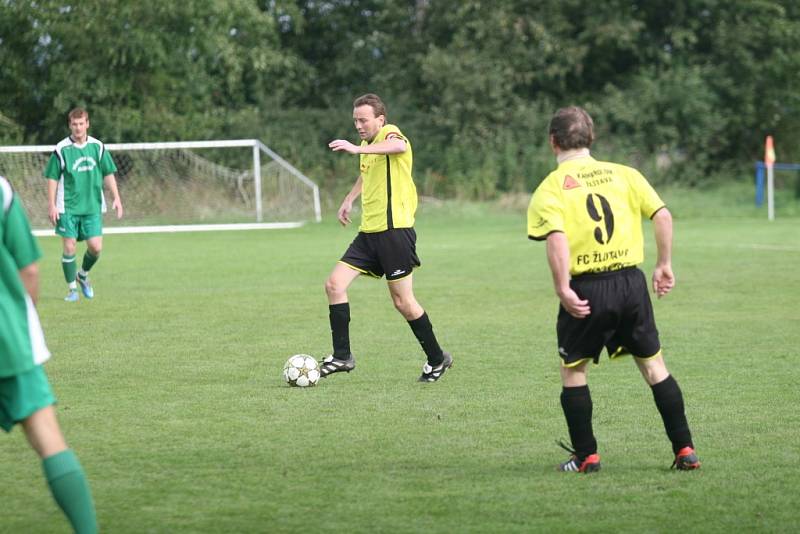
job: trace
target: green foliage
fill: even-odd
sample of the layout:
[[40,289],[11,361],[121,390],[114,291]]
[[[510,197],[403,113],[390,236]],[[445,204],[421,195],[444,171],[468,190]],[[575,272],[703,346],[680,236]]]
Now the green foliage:
[[3,53],[0,64],[15,69],[18,75],[3,78],[2,92],[16,96],[11,111],[24,120],[31,142],[50,142],[64,134],[67,111],[78,104],[87,107],[97,128],[107,141],[205,138],[217,128],[208,128],[229,113],[250,106],[265,107],[283,102],[287,93],[303,89],[305,68],[297,59],[279,50],[274,18],[257,8],[255,3],[244,0],[232,2],[199,1],[180,3],[147,1],[139,3],[94,0],[65,5],[61,2],[6,2],[3,6]]
[[22,140],[22,136],[23,130],[17,123],[0,113],[0,143],[11,145],[20,143]]

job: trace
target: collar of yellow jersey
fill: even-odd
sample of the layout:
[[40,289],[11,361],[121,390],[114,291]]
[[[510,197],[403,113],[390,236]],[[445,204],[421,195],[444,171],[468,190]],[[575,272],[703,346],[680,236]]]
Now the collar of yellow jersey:
[[588,157],[591,157],[589,148],[580,148],[578,149],[574,149],[562,151],[558,154],[557,158],[557,162],[560,164],[566,161]]

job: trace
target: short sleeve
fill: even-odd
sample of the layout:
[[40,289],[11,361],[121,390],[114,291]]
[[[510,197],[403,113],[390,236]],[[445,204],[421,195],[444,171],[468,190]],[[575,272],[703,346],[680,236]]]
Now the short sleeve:
[[636,170],[634,173],[634,187],[639,198],[641,214],[649,219],[660,209],[666,205],[643,175]]
[[41,256],[41,252],[34,236],[32,235],[30,226],[23,206],[16,195],[12,199],[11,204],[5,218],[5,227],[3,233],[3,239],[4,245],[14,259],[18,269],[21,269],[37,261]]
[[117,172],[117,168],[111,155],[109,151],[104,148],[103,153],[101,159],[100,166],[104,177]]
[[406,137],[396,125],[392,124],[388,124],[383,127],[386,130],[383,136],[383,140],[398,139],[405,141],[403,142],[408,142],[408,139]]
[[61,163],[59,158],[56,152],[54,151],[49,159],[45,169],[44,174],[45,178],[58,181],[61,177],[62,171]]
[[527,230],[529,238],[535,240],[545,240],[550,233],[557,231],[564,232],[564,222],[563,207],[559,190],[553,187],[554,181],[548,178],[543,181],[533,194],[528,208],[527,219]]

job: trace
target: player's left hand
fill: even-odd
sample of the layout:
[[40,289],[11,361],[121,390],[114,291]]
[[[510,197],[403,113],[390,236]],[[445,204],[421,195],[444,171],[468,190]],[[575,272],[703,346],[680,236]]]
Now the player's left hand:
[[123,216],[124,209],[120,199],[115,199],[112,203],[112,208],[116,211],[116,215],[117,219],[121,219]]
[[675,285],[675,278],[670,265],[657,265],[654,271],[652,279],[654,293],[660,298],[670,292]]
[[338,139],[329,143],[328,147],[335,151],[344,151],[351,154],[358,154],[360,150],[360,147],[353,144],[346,140]]

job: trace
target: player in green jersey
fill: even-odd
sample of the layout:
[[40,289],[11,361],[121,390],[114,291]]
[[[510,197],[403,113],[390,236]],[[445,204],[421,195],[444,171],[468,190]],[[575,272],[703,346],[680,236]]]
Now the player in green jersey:
[[592,425],[592,401],[587,382],[588,362],[597,363],[604,346],[612,358],[630,353],[651,389],[675,455],[673,466],[684,471],[700,467],[685,414],[682,391],[665,366],[644,274],[636,266],[643,261],[642,216],[653,220],[658,257],[652,280],[653,289],[659,298],[670,292],[676,282],[671,268],[672,218],[664,204],[645,178],[633,168],[593,159],[589,150],[594,138],[593,121],[586,111],[577,107],[559,109],[550,121],[550,143],[559,166],[544,179],[533,194],[528,211],[528,236],[535,240],[546,240],[547,256],[560,306],[557,322],[558,351],[561,357],[562,407],[567,421],[572,447],[563,446],[573,454],[558,467],[562,471],[593,472],[601,467]]
[[42,365],[51,356],[46,346],[35,306],[38,293],[38,260],[41,254],[36,241],[32,235],[23,207],[5,178],[0,177],[0,425],[7,433],[19,422],[32,448],[41,456],[46,479],[56,501],[67,516],[77,533],[97,533],[95,512],[89,487],[82,468],[74,452],[68,448],[60,429],[53,407],[55,400]]
[[347,289],[360,273],[379,278],[385,275],[391,297],[396,309],[403,315],[424,350],[427,360],[423,367],[419,382],[436,382],[452,366],[452,356],[440,348],[427,314],[417,301],[413,292],[413,269],[421,265],[416,250],[416,234],[414,228],[417,195],[411,172],[413,160],[411,144],[396,125],[386,124],[386,106],[376,94],[366,94],[354,100],[353,121],[362,141],[359,146],[340,139],[328,143],[331,150],[360,155],[360,174],[338,211],[338,219],[343,226],[349,224],[353,203],[360,195],[362,199],[362,220],[358,234],[325,283],[329,304],[329,315],[334,352],[320,363],[322,377],[341,371],[350,372],[355,366],[355,360],[350,350],[349,327],[350,313]]
[[[106,210],[103,183],[112,195],[112,205],[118,219],[123,216],[123,207],[114,174],[117,169],[111,156],[102,142],[88,135],[90,125],[88,111],[77,107],[68,114],[71,135],[59,142],[48,162],[44,174],[48,181],[47,195],[50,222],[55,225],[56,234],[63,237],[62,268],[69,290],[66,301],[73,302],[78,300],[77,285],[87,299],[93,298],[94,292],[87,273],[97,261],[102,249],[102,215]],[[76,267],[76,242],[86,240],[87,246],[80,270]]]

